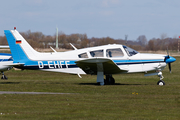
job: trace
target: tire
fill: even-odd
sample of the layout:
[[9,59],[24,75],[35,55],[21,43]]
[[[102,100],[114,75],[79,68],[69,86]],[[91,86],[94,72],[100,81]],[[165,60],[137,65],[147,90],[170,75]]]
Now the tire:
[[157,83],[157,85],[161,86],[165,85],[165,82],[163,80],[159,80]]
[[114,85],[115,84],[115,80],[112,76],[111,81],[111,85]]

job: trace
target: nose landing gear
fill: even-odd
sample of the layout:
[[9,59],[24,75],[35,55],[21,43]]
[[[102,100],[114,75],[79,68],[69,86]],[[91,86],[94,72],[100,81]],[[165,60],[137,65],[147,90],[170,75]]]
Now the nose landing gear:
[[165,83],[162,79],[164,78],[161,71],[159,71],[158,75],[160,78],[161,79],[157,82],[157,86],[158,85],[162,86],[165,85]]

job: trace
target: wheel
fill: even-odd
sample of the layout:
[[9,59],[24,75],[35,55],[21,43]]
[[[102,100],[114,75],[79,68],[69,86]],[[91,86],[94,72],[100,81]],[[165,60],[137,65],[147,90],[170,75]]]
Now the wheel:
[[7,80],[8,79],[5,75],[4,78],[5,79]]
[[158,85],[162,86],[166,84],[165,83],[163,80],[159,80],[157,83],[157,85]]
[[108,84],[107,83],[106,79],[104,79],[104,85]]
[[105,86],[106,85],[110,85],[110,76],[108,75],[106,75],[106,79],[104,79]]
[[115,79],[111,76],[113,75],[106,75],[105,84],[108,85],[114,85],[115,83]]
[[113,85],[115,84],[115,80],[112,76],[111,79],[110,84]]
[[5,75],[0,78],[3,79],[7,80],[8,79]]

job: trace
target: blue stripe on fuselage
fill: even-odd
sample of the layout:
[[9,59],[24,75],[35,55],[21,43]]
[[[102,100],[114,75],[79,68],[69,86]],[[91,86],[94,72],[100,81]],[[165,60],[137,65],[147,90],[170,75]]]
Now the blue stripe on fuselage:
[[[27,61],[29,62],[25,64],[23,68],[26,69],[55,69],[70,68],[76,68],[78,67],[75,62],[77,61],[75,60],[72,61],[68,60],[62,60],[64,61],[58,60],[60,61]],[[142,64],[157,63],[164,62],[164,60],[163,60],[157,59],[159,60],[112,60],[114,61],[116,65],[129,65]]]
[[[26,62],[25,65],[23,67],[25,69],[55,69],[70,68],[75,68],[77,67],[75,63],[75,61],[65,60],[61,60],[57,61],[28,61],[28,65]],[[20,66],[21,67],[22,69],[22,66]]]
[[124,65],[137,64],[141,64],[154,63],[164,62],[164,60],[162,59],[159,59],[155,60],[112,60],[118,65]]
[[0,59],[0,62],[11,61],[13,61],[13,59]]

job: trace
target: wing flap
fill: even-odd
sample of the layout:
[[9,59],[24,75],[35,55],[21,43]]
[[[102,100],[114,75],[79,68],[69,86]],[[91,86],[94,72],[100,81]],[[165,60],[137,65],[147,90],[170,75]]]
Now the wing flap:
[[91,58],[89,59],[88,59],[76,61],[76,65],[82,69],[86,74],[95,74],[96,76],[97,72],[98,69],[97,66],[98,63],[102,63],[103,67],[103,70],[104,74],[115,74],[125,72],[129,71],[128,70],[124,70],[119,68],[111,59],[105,58]]

